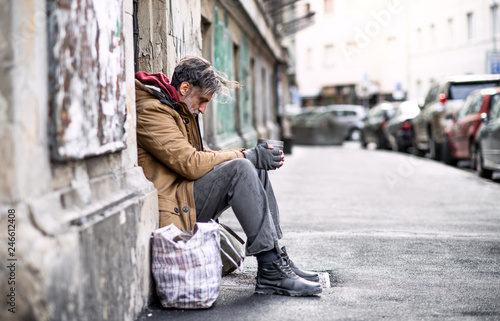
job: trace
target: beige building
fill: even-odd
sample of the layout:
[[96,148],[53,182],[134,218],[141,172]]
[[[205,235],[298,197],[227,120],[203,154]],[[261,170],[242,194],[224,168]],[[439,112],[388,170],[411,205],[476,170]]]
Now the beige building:
[[479,0],[475,1],[447,0],[437,2],[428,0],[412,2],[408,9],[412,17],[410,21],[408,30],[411,41],[409,47],[409,63],[408,67],[409,93],[412,98],[422,98],[426,93],[432,81],[444,76],[463,74],[473,74],[500,73],[500,52],[493,52],[499,50],[500,17],[498,8],[499,2],[495,0]]
[[428,90],[431,81],[447,75],[467,74],[500,73],[499,54],[492,51],[498,50],[499,16],[497,0],[485,0],[474,1],[454,0],[435,1],[427,0],[411,1],[399,0],[309,0],[310,9],[316,12],[316,24],[300,32],[295,36],[296,72],[299,90],[305,104],[318,104],[351,102],[373,104],[384,99],[422,99]]
[[398,1],[377,0],[373,1],[311,0],[309,9],[316,12],[316,24],[296,34],[296,63],[298,88],[305,104],[322,105],[332,103],[364,103],[369,99],[376,100],[379,96],[390,97],[397,91],[406,89],[406,64],[404,28],[405,16],[404,6]]

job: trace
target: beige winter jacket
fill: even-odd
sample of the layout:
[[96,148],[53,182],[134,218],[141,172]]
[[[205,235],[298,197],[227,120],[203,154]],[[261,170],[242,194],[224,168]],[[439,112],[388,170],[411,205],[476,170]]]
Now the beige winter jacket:
[[201,150],[202,145],[195,119],[184,102],[179,102],[175,104],[179,109],[179,113],[170,106],[162,103],[154,96],[152,90],[143,85],[140,81],[136,80],[137,132],[138,158],[138,164],[142,167],[147,178],[152,181],[158,192],[160,216],[159,226],[162,227],[173,223],[183,231],[192,230],[196,221],[196,211],[193,193],[194,180],[201,178],[217,165],[226,161],[245,157],[240,150],[220,151]]

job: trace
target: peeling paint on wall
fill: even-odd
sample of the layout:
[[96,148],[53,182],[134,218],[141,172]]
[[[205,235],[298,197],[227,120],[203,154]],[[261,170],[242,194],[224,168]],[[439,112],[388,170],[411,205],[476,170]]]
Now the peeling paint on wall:
[[[240,90],[240,114],[239,112],[241,130],[243,133],[250,134],[253,132],[253,99],[252,95],[253,91],[253,86],[251,72],[250,48],[246,38],[243,34],[240,41],[240,54],[239,69],[240,81],[243,86]],[[250,146],[254,146],[257,141],[257,137],[251,137],[251,140],[247,142]]]
[[125,73],[125,57],[122,8],[123,0],[48,0],[49,22],[50,65],[49,75],[51,92],[50,97],[50,113],[51,123],[50,128],[52,155],[55,160],[74,159],[82,159],[86,157],[125,149],[126,94]]
[[[234,67],[233,47],[231,33],[227,25],[227,11],[224,11],[225,20],[220,19],[219,7],[215,6],[214,13],[214,34],[213,38],[214,44],[214,59],[213,64],[216,70],[220,71],[226,74],[229,79],[233,79]],[[224,103],[216,102],[216,117],[217,121],[216,128],[216,134],[221,137],[236,135],[235,118],[235,107],[234,100]]]
[[177,59],[179,59],[187,55],[200,55],[201,53],[202,42],[201,35],[201,18],[200,20],[201,11],[199,1],[193,0],[174,1],[170,0],[167,11],[168,19],[168,35],[172,38],[174,45]]

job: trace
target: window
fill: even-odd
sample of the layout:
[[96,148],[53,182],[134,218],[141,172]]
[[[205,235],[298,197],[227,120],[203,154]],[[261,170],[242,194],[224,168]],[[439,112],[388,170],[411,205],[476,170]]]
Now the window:
[[430,44],[432,48],[436,47],[436,35],[435,26],[436,25],[432,24],[430,26]]
[[324,0],[324,11],[325,15],[331,15],[333,14],[334,0]]
[[491,22],[491,28],[492,36],[494,37],[498,35],[498,4],[494,3],[490,8]]
[[493,97],[492,98],[491,108],[489,112],[489,117],[491,120],[500,118],[500,95],[498,94]]
[[447,22],[447,26],[448,32],[447,36],[448,40],[448,44],[452,45],[453,44],[455,40],[454,29],[454,23],[452,18],[449,18]]
[[326,45],[324,49],[324,63],[326,67],[330,67],[334,65],[334,46],[331,44],[327,45]]
[[476,99],[476,97],[475,95],[471,95],[469,96],[468,96],[463,105],[459,110],[457,113],[457,118],[459,118],[459,119],[465,116],[468,112]]
[[400,50],[400,46],[398,46],[397,40],[396,36],[391,36],[387,38],[387,47],[386,45],[387,51],[387,59],[390,61],[396,61],[400,55],[399,48]]
[[461,107],[457,113],[457,118],[460,119],[464,117],[467,113],[467,112],[469,109],[470,105],[463,105],[465,106]]
[[422,95],[423,97],[422,88],[422,84],[420,79],[417,79],[416,82],[416,91],[418,99],[421,99]]
[[416,32],[417,38],[417,43],[418,47],[417,50],[421,50],[422,48],[423,43],[422,42],[422,35],[421,28],[418,28]]
[[356,53],[359,51],[358,44],[355,40],[349,40],[351,41],[346,41],[344,45],[345,49],[345,52],[350,53]]
[[471,105],[470,109],[468,110],[468,114],[473,114],[478,113],[481,107],[482,103],[482,98],[484,98],[480,95],[476,95],[475,99]]
[[465,99],[472,91],[485,88],[491,87],[500,86],[500,81],[485,81],[481,82],[477,82],[455,83],[450,83],[448,94],[448,99]]
[[306,63],[308,68],[312,68],[312,61],[313,63],[312,56],[312,49],[310,48],[308,48],[306,54]]
[[467,13],[467,34],[468,40],[472,40],[474,37],[474,17],[472,12],[468,12],[470,13]]
[[439,85],[435,85],[435,86],[431,88],[425,100],[425,105],[426,105],[433,102],[437,100],[439,88]]
[[344,110],[336,110],[331,112],[331,114],[335,116],[340,118],[345,117],[352,116],[356,116],[356,113],[354,111]]
[[491,119],[500,119],[500,103],[498,103],[494,106],[496,106],[496,109],[494,114],[494,118]]

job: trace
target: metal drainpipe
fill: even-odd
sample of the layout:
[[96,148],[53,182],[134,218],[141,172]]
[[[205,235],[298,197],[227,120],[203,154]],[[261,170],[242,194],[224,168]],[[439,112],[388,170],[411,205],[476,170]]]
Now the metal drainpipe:
[[133,3],[133,24],[134,44],[134,68],[135,72],[139,71],[138,68],[138,39],[139,31],[137,14],[138,12],[138,0],[134,0]]

